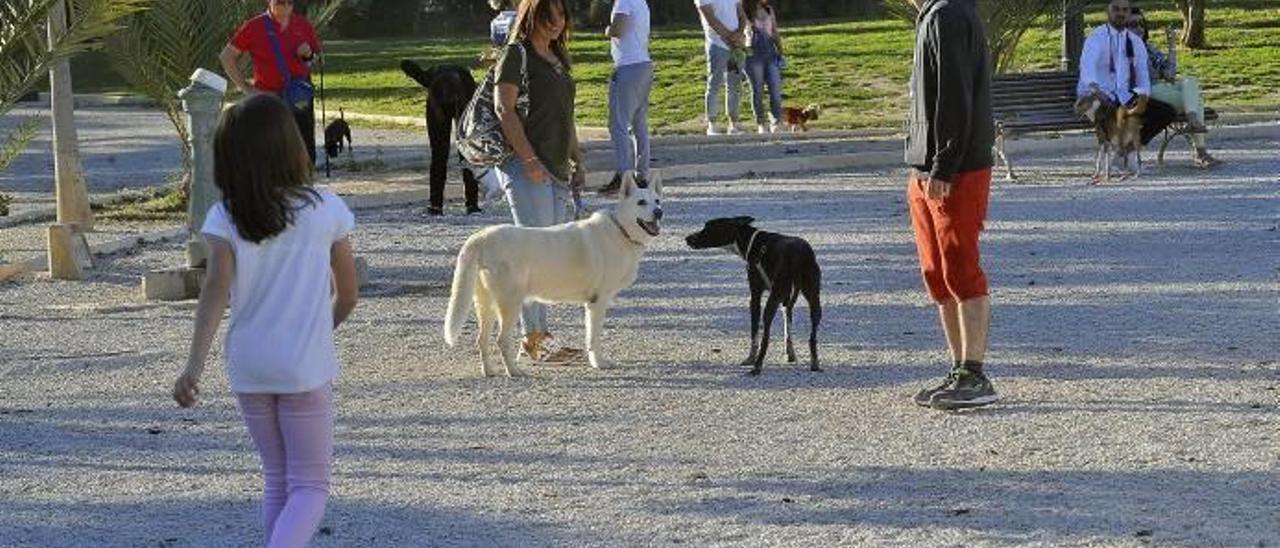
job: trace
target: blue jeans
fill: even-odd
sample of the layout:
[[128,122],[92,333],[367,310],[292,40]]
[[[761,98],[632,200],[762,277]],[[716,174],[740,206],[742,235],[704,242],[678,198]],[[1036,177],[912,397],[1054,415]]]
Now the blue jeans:
[[782,115],[782,78],[776,55],[756,54],[747,59],[747,72],[751,89],[753,113],[758,124],[767,124],[763,102],[764,88],[767,84],[770,100],[770,114],[774,123],[780,122]]
[[650,164],[649,132],[647,123],[650,92],[655,78],[651,61],[626,65],[615,68],[609,84],[609,130],[614,151],[616,171],[620,173],[633,169],[647,178]]
[[[521,160],[514,157],[497,168],[498,176],[510,204],[514,225],[526,227],[546,227],[573,221],[573,206],[572,195],[567,183],[558,180],[544,168],[545,178],[543,183],[535,183],[529,180]],[[527,302],[522,306],[521,319],[524,334],[548,331],[546,323],[546,305],[535,302]]]
[[706,119],[708,123],[714,123],[719,114],[718,107],[720,88],[727,83],[728,90],[726,100],[726,105],[730,121],[736,124],[739,118],[740,100],[740,91],[742,80],[742,75],[740,71],[730,71],[728,67],[730,59],[730,50],[708,43],[706,47],[707,65],[708,73],[705,94],[705,107]]

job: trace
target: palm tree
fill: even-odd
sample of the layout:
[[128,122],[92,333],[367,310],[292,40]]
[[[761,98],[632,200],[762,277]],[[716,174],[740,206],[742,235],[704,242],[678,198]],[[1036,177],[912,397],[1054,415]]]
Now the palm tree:
[[[177,92],[188,85],[190,76],[199,67],[221,72],[217,56],[238,26],[265,7],[263,0],[151,0],[150,10],[131,16],[127,28],[107,38],[105,50],[115,69],[133,89],[158,103],[175,129],[183,148],[183,178],[190,172],[188,130]],[[318,9],[312,9],[310,18],[319,33],[345,0],[315,0]]]
[[[142,9],[145,0],[65,0],[68,14],[66,31],[56,36],[49,36],[46,25],[50,11],[64,0],[0,0],[0,116],[7,114],[17,101],[48,75],[49,68],[56,61],[98,46],[101,38],[119,30],[121,19]],[[37,119],[26,119],[0,140],[0,171],[4,170],[25,147],[37,128]],[[7,200],[0,200],[1,206]]]

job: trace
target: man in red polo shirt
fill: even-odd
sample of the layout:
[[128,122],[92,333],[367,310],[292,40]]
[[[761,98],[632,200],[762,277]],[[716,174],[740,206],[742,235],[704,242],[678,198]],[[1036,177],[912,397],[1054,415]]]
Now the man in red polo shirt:
[[[310,64],[321,48],[313,27],[303,15],[294,13],[294,0],[268,0],[267,11],[243,23],[220,54],[220,60],[226,74],[242,93],[266,93],[281,95],[285,86],[285,77],[280,68],[280,62],[268,34],[268,24],[274,31],[289,74],[292,79],[310,79]],[[294,107],[295,117],[313,164],[316,160],[314,106],[313,101],[304,108]],[[247,53],[251,56],[253,81],[250,85],[244,77],[239,64],[241,57]]]

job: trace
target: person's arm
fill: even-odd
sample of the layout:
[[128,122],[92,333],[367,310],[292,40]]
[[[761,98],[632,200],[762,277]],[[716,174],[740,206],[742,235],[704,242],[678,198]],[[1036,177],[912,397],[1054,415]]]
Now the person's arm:
[[780,56],[782,54],[783,46],[782,39],[778,27],[776,10],[771,8],[770,15],[770,31]]
[[1126,39],[1135,43],[1134,48],[1134,65],[1136,72],[1134,76],[1134,91],[1136,94],[1148,97],[1151,95],[1151,86],[1150,67],[1149,60],[1145,43],[1139,38],[1131,34],[1126,33]]
[[514,56],[529,55],[518,46],[509,46],[507,52],[499,62],[499,81],[496,86],[496,98],[495,105],[496,113],[499,117],[503,135],[512,147],[515,154],[519,159],[526,174],[533,183],[541,183],[545,181],[543,168],[528,138],[516,107],[520,86],[516,83],[522,79],[521,72],[524,60]]
[[733,30],[728,40],[731,45],[738,47],[744,47],[746,43],[746,35],[747,27],[751,24],[746,15],[744,6],[740,0],[736,5],[738,24],[737,28]]
[[606,36],[612,38],[620,38],[625,34],[630,18],[627,13],[615,12],[612,16],[610,23],[605,30]]
[[570,153],[570,157],[574,165],[573,171],[571,175],[571,186],[576,189],[579,189],[585,185],[587,172],[585,165],[585,158],[582,152],[578,135],[577,127],[575,122],[573,132],[573,138],[571,142]]
[[305,39],[303,43],[299,45],[297,52],[298,57],[303,61],[309,63],[313,61],[315,56],[319,55],[321,51],[321,44],[319,39],[309,21],[301,20],[306,24],[305,31]]
[[239,65],[239,59],[244,53],[231,44],[227,44],[219,55],[219,59],[224,72],[228,78],[243,94],[247,95],[256,92],[255,88],[247,82]]
[[173,399],[182,407],[190,407],[196,403],[199,392],[199,384],[212,343],[230,299],[230,288],[234,277],[235,257],[230,243],[220,238],[206,237],[209,254],[205,278],[200,295],[195,320],[195,327],[186,367],[174,384]]
[[330,266],[333,273],[333,279],[334,289],[332,302],[333,312],[333,325],[335,329],[347,319],[356,306],[358,298],[358,283],[354,256],[349,238],[345,237],[332,244]]
[[975,65],[979,61],[980,49],[986,47],[984,43],[971,43],[971,32],[965,19],[948,15],[944,10],[932,18],[928,26],[930,54],[934,57],[937,85],[936,102],[931,123],[935,140],[933,166],[930,177],[945,186],[952,182],[967,151],[972,129]]
[[714,32],[727,42],[731,42],[730,38],[736,31],[730,29],[719,20],[715,15],[713,6],[709,5],[700,5],[698,8],[700,12]]
[[498,93],[497,109],[504,136],[511,145],[525,172],[533,183],[544,183],[544,174],[537,156],[528,138],[516,109],[516,102],[519,91],[519,85],[504,82],[497,85]]
[[1096,74],[1097,58],[1102,53],[1102,49],[1095,39],[1092,34],[1085,39],[1079,63],[1079,79],[1078,94],[1087,89],[1098,86],[1100,82]]

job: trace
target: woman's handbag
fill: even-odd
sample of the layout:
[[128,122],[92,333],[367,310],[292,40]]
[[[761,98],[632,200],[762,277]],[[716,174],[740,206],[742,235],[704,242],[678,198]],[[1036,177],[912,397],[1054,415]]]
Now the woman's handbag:
[[266,32],[274,52],[278,67],[284,80],[284,86],[280,94],[282,99],[295,111],[303,111],[311,106],[315,93],[314,86],[305,78],[294,78],[289,71],[280,43],[269,17],[263,17]]
[[[456,131],[457,136],[456,145],[459,152],[465,161],[475,166],[492,167],[501,165],[514,153],[502,131],[501,120],[496,111],[496,88],[500,66],[496,64],[486,75],[483,81],[458,119]],[[510,46],[519,50],[522,57],[521,72],[522,80],[516,102],[517,113],[522,120],[526,118],[529,106],[528,87],[527,52],[522,44],[517,43]]]

